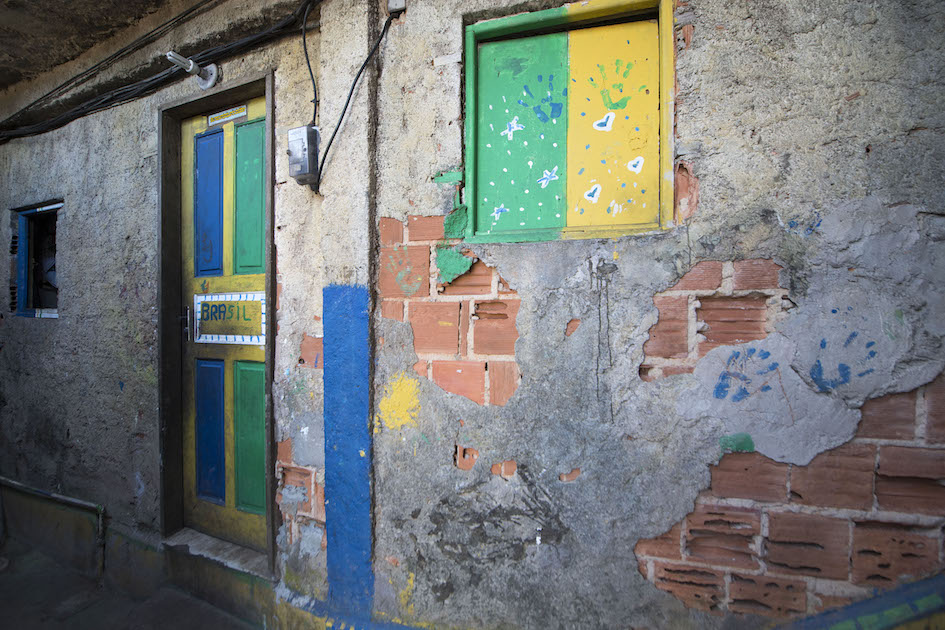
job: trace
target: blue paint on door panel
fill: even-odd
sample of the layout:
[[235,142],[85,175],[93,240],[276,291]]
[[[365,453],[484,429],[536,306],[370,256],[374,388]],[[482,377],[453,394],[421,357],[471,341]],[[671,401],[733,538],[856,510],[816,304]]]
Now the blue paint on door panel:
[[223,243],[223,136],[222,129],[195,138],[194,216],[195,228],[195,276],[207,276],[222,275]]
[[369,326],[369,293],[367,287],[330,285],[323,289],[324,345],[324,396],[327,541],[327,566],[329,582],[329,604],[332,609],[370,614],[373,595],[371,497],[371,442],[369,410],[370,375]]
[[225,500],[225,448],[224,425],[224,388],[225,376],[224,361],[197,359],[195,369],[196,443],[196,474],[197,494],[200,498],[223,504]]

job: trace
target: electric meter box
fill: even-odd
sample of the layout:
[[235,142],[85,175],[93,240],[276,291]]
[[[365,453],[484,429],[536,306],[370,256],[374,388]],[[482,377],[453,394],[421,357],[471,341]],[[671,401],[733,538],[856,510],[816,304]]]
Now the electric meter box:
[[300,184],[314,186],[317,181],[318,171],[319,135],[317,126],[311,124],[288,130],[288,152],[289,175]]

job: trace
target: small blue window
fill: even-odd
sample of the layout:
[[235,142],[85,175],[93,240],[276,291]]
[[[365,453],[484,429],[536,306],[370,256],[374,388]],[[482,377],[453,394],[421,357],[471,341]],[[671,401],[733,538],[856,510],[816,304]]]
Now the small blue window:
[[43,204],[14,210],[14,233],[11,245],[11,253],[16,258],[16,282],[11,287],[11,304],[18,316],[49,318],[58,318],[58,285],[56,269],[56,229],[58,212],[64,205],[62,201],[52,201]]

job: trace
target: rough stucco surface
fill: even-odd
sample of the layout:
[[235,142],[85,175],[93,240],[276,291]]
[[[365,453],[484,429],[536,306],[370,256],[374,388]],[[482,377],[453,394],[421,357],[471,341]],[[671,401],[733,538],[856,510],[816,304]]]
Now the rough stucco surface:
[[[713,627],[737,622],[699,614],[642,581],[631,549],[639,538],[660,534],[690,510],[726,435],[749,432],[759,453],[797,465],[851,439],[863,400],[893,391],[906,391],[932,379],[943,367],[945,255],[942,244],[943,116],[940,110],[943,16],[934,2],[810,4],[762,2],[750,6],[705,0],[677,10],[678,23],[695,25],[691,47],[678,50],[677,156],[692,162],[700,182],[700,206],[690,224],[662,234],[620,240],[472,246],[475,255],[496,268],[522,298],[516,352],[523,383],[505,408],[479,406],[421,379],[417,424],[376,435],[376,609],[395,616],[447,625],[547,627],[570,626]],[[439,171],[460,166],[461,65],[436,58],[460,54],[463,18],[515,13],[513,8],[491,12],[492,3],[414,2],[383,48],[379,106],[379,215],[402,219],[407,214],[446,214],[452,190],[426,182]],[[769,257],[785,267],[781,280],[793,304],[766,339],[737,348],[765,350],[782,366],[783,386],[737,403],[713,395],[733,347],[718,348],[701,361],[694,373],[644,384],[637,375],[644,341],[657,316],[652,300],[700,260],[739,260]],[[381,318],[376,393],[416,360],[409,325]],[[478,461],[467,473],[452,464],[455,445],[478,450]],[[492,463],[515,459],[519,470],[509,481],[490,473]],[[558,476],[579,467],[582,475],[570,484]],[[573,317],[583,323],[569,338],[563,332]],[[404,146],[414,147],[418,159],[403,160]]]

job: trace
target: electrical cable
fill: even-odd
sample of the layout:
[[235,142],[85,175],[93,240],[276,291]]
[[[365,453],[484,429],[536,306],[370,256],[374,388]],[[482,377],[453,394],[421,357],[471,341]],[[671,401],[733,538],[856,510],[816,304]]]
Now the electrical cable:
[[[104,93],[47,120],[9,130],[0,130],[0,144],[12,139],[34,135],[57,129],[78,118],[135,100],[153,93],[184,73],[181,69],[173,66],[150,77]],[[190,57],[200,66],[240,54],[276,38],[295,32],[306,8],[320,4],[322,0],[302,0],[298,7],[289,15],[268,28],[231,43],[219,45],[203,51]]]
[[315,186],[315,192],[318,194],[325,163],[327,159],[330,148],[340,128],[358,82],[363,72],[374,55],[390,27],[395,15],[389,15],[378,38],[370,52],[358,71],[353,81],[340,117],[330,137],[318,168],[318,174]]
[[315,126],[317,114],[318,102],[317,87],[308,52],[306,39],[308,15],[312,6],[310,3],[306,8],[302,21],[301,35],[303,50],[306,63],[312,84],[313,96],[312,102],[313,104],[313,114],[311,124]]
[[197,4],[167,21],[75,76],[69,79],[19,110],[0,124],[5,124],[20,115],[36,106],[45,102],[59,97],[91,79],[95,73],[107,67],[120,59],[163,36],[177,26],[192,17],[198,12],[209,4],[214,3],[218,4],[225,0],[203,0]]

